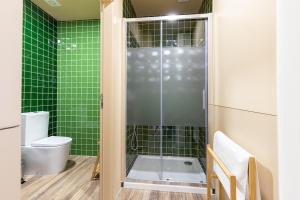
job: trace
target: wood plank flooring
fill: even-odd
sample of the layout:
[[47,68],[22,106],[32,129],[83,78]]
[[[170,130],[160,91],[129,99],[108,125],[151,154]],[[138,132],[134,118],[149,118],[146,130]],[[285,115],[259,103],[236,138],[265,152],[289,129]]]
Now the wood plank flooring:
[[206,200],[206,195],[195,194],[189,193],[184,193],[168,192],[164,192],[145,190],[141,190],[127,189],[123,188],[120,193],[118,198],[116,199],[121,200]]
[[[21,199],[24,200],[99,200],[99,180],[90,180],[96,157],[76,156],[71,156],[68,165],[67,170],[57,175],[51,176],[43,176],[25,177],[26,183],[22,184],[21,189]],[[206,200],[205,196],[197,194],[153,191],[147,190],[141,190],[127,189],[123,188],[116,200]]]
[[21,189],[21,199],[24,200],[95,200],[99,199],[99,180],[91,180],[92,171],[96,157],[80,156],[71,156],[68,165],[67,170],[57,175],[51,176],[29,177],[25,177],[26,183],[22,184]]

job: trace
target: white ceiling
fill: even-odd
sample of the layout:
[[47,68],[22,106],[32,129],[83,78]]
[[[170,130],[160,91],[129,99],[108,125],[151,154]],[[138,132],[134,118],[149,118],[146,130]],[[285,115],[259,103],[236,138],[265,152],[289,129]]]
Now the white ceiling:
[[188,0],[187,2],[179,3],[175,0],[131,0],[133,6],[135,10],[137,17],[160,16],[168,15],[173,14],[197,14],[202,4],[203,0]]
[[45,0],[30,0],[37,5],[49,14],[59,21],[79,20],[90,19],[99,19],[100,17],[100,0],[54,0],[57,2],[62,6],[53,7],[46,3]]

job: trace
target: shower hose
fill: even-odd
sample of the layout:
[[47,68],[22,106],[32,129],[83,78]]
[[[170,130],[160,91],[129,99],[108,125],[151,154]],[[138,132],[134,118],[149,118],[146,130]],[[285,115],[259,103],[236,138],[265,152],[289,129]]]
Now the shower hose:
[[136,125],[134,125],[133,128],[133,132],[131,138],[131,149],[135,151],[138,149],[138,145],[137,130]]

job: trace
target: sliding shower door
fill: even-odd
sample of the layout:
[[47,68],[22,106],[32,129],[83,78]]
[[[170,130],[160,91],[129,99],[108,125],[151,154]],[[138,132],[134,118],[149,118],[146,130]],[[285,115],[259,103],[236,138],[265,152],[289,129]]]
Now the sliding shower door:
[[197,20],[187,19],[189,20],[162,21],[162,117],[162,154],[164,159],[162,159],[162,176],[164,180],[190,182],[205,182],[205,176],[203,167],[205,166],[206,127],[207,99],[207,82],[206,45],[205,20]]
[[[161,28],[160,30],[161,22],[159,21],[146,21],[144,22],[133,22],[127,23],[127,107],[127,111],[126,160],[126,169],[129,177],[137,179],[161,179],[161,142],[161,98],[161,44],[160,40]],[[130,172],[130,169],[137,169],[137,171],[144,168],[152,174],[149,176],[144,174]],[[153,156],[149,162],[149,159],[151,158],[146,156]]]
[[205,182],[205,150],[207,130],[207,54],[206,19],[162,20],[153,20],[153,21],[137,19],[126,23],[127,27],[127,54],[126,58],[127,76],[126,119],[127,123],[126,140],[126,161],[127,179],[170,181],[192,183],[198,183]]

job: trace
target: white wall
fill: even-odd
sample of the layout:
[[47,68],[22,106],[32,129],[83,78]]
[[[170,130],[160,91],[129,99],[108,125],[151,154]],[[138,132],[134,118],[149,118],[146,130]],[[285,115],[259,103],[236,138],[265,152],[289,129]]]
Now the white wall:
[[277,42],[278,46],[277,57],[278,84],[277,82],[278,92],[278,137],[279,169],[279,196],[280,200],[287,200],[299,198],[297,194],[299,189],[300,171],[300,108],[300,28],[299,24],[300,14],[300,0],[277,0],[278,4],[277,13]]

